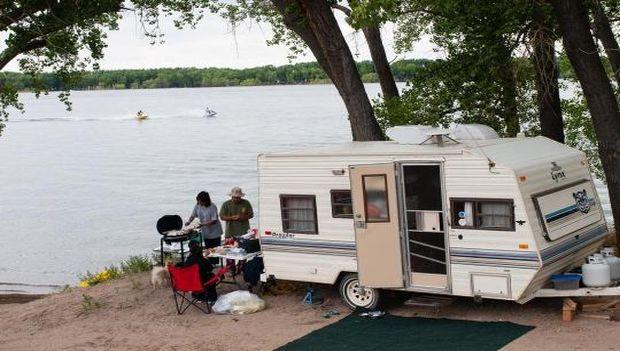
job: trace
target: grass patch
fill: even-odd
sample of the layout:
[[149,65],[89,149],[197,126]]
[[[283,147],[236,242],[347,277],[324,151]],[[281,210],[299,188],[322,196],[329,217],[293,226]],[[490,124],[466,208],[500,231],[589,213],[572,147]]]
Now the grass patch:
[[101,303],[97,301],[91,296],[87,294],[82,294],[82,298],[81,305],[85,313],[99,308],[102,307],[102,303]]
[[123,274],[131,274],[143,272],[152,270],[153,264],[152,259],[147,256],[132,256],[127,259],[121,262],[121,270]]
[[59,288],[58,287],[58,292],[61,293],[68,293],[72,291],[74,289],[68,284],[66,284]]
[[151,270],[153,266],[153,260],[147,256],[137,255],[139,256],[131,256],[127,259],[122,261],[119,267],[112,265],[104,268],[102,271],[93,273],[89,271],[83,274],[77,275],[80,280],[79,286],[85,288],[110,280],[119,278],[123,276],[147,271]]

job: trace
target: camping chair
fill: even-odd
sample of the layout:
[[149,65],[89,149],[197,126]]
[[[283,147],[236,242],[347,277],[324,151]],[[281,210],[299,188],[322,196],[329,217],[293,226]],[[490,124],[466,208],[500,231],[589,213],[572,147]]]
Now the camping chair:
[[199,268],[197,264],[185,267],[177,267],[172,264],[168,264],[168,270],[170,274],[171,285],[176,308],[179,315],[182,314],[192,305],[200,310],[204,313],[210,313],[211,309],[210,304],[205,303],[206,309],[199,302],[199,300],[192,296],[192,293],[204,293],[205,287],[216,286],[220,283],[228,269],[224,267],[220,269],[203,285],[200,278]]

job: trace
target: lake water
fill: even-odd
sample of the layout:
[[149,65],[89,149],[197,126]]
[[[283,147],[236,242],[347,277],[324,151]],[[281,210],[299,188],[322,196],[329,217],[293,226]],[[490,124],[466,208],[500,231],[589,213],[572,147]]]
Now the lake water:
[[[222,204],[230,188],[238,185],[244,188],[250,201],[256,203],[256,155],[261,152],[335,144],[351,139],[345,109],[335,89],[331,85],[283,86],[73,92],[73,111],[68,113],[54,95],[36,99],[30,94],[23,94],[26,111],[25,115],[13,114],[0,143],[0,245],[3,249],[0,271],[0,290],[45,290],[50,285],[75,284],[79,273],[117,263],[131,255],[148,253],[160,242],[154,223],[163,214],[180,214],[186,219],[193,207],[195,195],[202,190],[209,191],[215,204]],[[140,108],[150,115],[150,120],[140,122],[132,118]],[[218,112],[217,118],[203,118],[203,109],[207,105]],[[367,91],[373,97],[379,92],[378,84],[367,84]]]

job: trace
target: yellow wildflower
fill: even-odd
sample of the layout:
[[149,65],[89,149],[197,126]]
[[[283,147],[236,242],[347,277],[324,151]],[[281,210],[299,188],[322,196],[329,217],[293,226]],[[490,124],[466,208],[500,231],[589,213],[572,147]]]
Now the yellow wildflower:
[[81,281],[79,285],[81,286],[79,287],[85,288],[89,287],[89,283],[86,281]]

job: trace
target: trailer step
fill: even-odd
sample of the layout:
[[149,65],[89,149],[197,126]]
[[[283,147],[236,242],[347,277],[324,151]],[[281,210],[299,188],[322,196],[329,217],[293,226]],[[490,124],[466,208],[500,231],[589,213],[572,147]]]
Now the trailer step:
[[451,304],[454,300],[454,298],[449,297],[426,295],[421,296],[413,296],[404,302],[404,305],[408,306],[419,307],[427,307],[437,309]]

